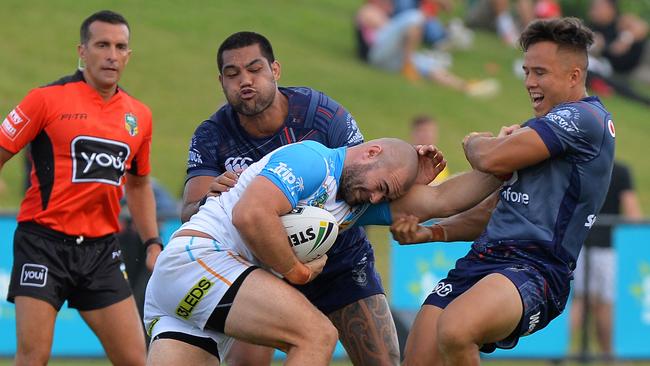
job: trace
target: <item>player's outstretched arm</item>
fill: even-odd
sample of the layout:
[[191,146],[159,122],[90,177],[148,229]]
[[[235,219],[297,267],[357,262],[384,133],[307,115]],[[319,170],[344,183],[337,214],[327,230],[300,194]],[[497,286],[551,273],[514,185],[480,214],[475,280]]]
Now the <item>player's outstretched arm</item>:
[[238,230],[245,242],[257,258],[263,263],[282,275],[290,282],[297,284],[305,284],[315,277],[314,268],[307,266],[299,261],[288,242],[286,231],[281,221],[280,216],[289,212],[292,208],[291,203],[280,189],[266,177],[257,176],[250,183],[233,209],[232,214],[232,223]]
[[390,203],[391,214],[394,219],[409,215],[415,216],[421,222],[433,218],[447,217],[469,209],[479,203],[489,195],[500,187],[502,181],[492,175],[473,170],[455,176],[435,186],[414,185],[406,195]]
[[495,192],[476,206],[468,210],[444,219],[428,227],[419,224],[418,218],[411,215],[402,217],[396,220],[392,225],[390,229],[395,239],[401,244],[411,244],[427,242],[473,241],[482,233],[498,201],[498,193]]

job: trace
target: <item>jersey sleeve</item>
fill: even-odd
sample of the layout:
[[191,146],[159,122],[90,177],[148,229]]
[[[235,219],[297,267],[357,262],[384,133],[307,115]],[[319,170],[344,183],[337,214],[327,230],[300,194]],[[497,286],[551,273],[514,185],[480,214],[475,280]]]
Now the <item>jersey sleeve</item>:
[[387,201],[379,204],[370,205],[354,224],[354,226],[377,225],[388,225],[392,224],[392,217],[390,209],[390,205]]
[[151,170],[150,159],[152,139],[152,128],[153,128],[151,111],[145,107],[143,113],[146,117],[145,122],[146,129],[143,131],[145,132],[142,143],[132,161],[129,173],[139,176],[145,176],[150,174]]
[[364,137],[359,129],[355,120],[352,116],[346,109],[339,105],[339,107],[336,113],[333,117],[329,125],[328,135],[328,139],[330,143],[329,147],[354,146],[363,143]]
[[596,117],[587,110],[582,108],[577,108],[572,104],[556,108],[543,117],[527,122],[527,126],[535,130],[540,136],[546,145],[552,157],[554,157],[565,154],[571,156],[571,160],[579,161],[590,160],[598,154],[603,137],[604,125],[601,121],[597,121]]
[[290,202],[293,208],[296,206],[299,200],[306,198],[318,190],[327,176],[327,163],[325,157],[303,144],[294,144],[275,151],[262,170],[259,175],[267,178],[277,186],[285,195]]
[[186,181],[195,176],[210,176],[217,177],[223,173],[219,166],[217,159],[216,149],[219,139],[209,121],[205,121],[198,126],[193,135],[190,142],[187,164],[187,170]]
[[6,117],[3,121],[0,127],[0,147],[14,154],[18,152],[38,135],[45,126],[47,113],[46,102],[45,98],[39,89],[32,89],[27,95]]

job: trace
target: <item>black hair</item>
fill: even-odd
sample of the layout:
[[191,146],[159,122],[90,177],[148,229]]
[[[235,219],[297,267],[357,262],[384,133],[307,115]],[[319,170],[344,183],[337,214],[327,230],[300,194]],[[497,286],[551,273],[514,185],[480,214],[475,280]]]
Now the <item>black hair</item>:
[[572,51],[584,55],[586,60],[588,48],[594,43],[594,34],[580,19],[572,17],[564,17],[566,18],[545,19],[541,19],[533,21],[525,28],[520,37],[519,42],[522,49],[526,52],[530,46],[539,42],[548,41],[557,44],[559,49]]
[[260,34],[248,31],[241,31],[243,32],[238,32],[231,35],[222,42],[218,50],[217,57],[217,62],[220,73],[223,67],[223,52],[230,50],[237,49],[257,44],[259,47],[263,56],[268,60],[269,65],[275,61],[273,50],[271,44],[267,38]]
[[93,14],[84,20],[80,28],[80,43],[85,44],[89,41],[90,37],[90,33],[89,28],[93,22],[98,21],[113,24],[125,24],[129,32],[130,37],[130,28],[128,23],[122,15],[112,11],[108,10],[103,10]]

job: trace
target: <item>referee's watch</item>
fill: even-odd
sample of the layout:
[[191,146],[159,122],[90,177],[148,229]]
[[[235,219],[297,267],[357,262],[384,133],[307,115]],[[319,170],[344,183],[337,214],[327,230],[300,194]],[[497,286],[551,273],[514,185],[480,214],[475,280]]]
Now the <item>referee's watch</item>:
[[162,251],[163,247],[164,248],[162,239],[159,237],[152,237],[143,242],[143,245],[146,251],[149,246],[156,244],[160,246]]

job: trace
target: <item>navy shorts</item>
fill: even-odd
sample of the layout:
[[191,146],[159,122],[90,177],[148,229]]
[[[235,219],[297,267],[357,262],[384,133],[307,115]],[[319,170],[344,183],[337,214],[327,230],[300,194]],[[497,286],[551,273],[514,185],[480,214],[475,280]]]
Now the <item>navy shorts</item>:
[[113,234],[100,238],[86,239],[77,243],[77,239],[34,223],[19,223],[14,235],[14,259],[7,300],[13,303],[16,296],[26,296],[47,301],[58,311],[67,299],[69,307],[84,311],[104,308],[129,297],[131,293],[124,269],[119,243]]
[[520,337],[531,334],[545,327],[562,312],[568,299],[571,274],[567,267],[557,263],[547,263],[541,267],[537,261],[530,260],[531,256],[527,254],[521,254],[526,251],[512,246],[485,245],[479,246],[475,244],[467,255],[456,262],[456,267],[449,272],[447,277],[439,282],[424,303],[444,309],[449,303],[462,294],[483,278],[492,273],[499,273],[510,279],[517,288],[521,296],[523,307],[523,314],[518,326],[507,338],[493,344],[486,344],[481,348],[482,352],[491,353],[497,348],[510,349],[516,346]]
[[323,271],[318,277],[308,284],[295,287],[299,290],[320,310],[325,314],[329,314],[357,301],[378,294],[385,294],[379,275],[376,271],[374,252],[362,228],[352,228],[341,235],[328,254],[328,259]]

